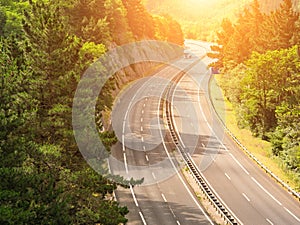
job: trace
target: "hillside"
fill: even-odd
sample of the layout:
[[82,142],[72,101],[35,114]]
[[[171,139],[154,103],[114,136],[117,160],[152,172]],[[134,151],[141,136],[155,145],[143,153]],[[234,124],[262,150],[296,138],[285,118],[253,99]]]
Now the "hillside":
[[[279,6],[282,2],[284,0],[259,0],[260,4],[261,4],[261,8],[263,12],[269,12],[279,7]],[[293,0],[294,4],[294,7],[298,9],[298,10],[300,9],[300,5],[298,0]]]
[[[144,0],[143,2],[148,10],[153,13],[160,14],[169,14],[177,20],[181,25],[186,38],[192,38],[196,39],[209,40],[211,41],[215,39],[215,33],[219,28],[223,18],[228,18],[233,21],[234,21],[244,7],[249,4],[253,0],[212,0],[208,1],[202,0]],[[268,12],[278,7],[282,0],[260,0],[262,11]],[[294,0],[295,7],[300,7],[298,0]]]

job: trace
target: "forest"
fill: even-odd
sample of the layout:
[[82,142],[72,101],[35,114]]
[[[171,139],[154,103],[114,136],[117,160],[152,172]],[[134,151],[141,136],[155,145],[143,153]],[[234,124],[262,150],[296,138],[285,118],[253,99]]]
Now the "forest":
[[221,82],[221,86],[224,91],[226,96],[234,106],[237,113],[239,126],[242,128],[249,128],[253,135],[272,143],[272,151],[273,157],[279,158],[285,170],[294,173],[294,178],[298,192],[300,188],[300,94],[300,19],[299,12],[291,0],[283,0],[281,4],[276,9],[265,12],[260,9],[260,4],[258,0],[254,0],[249,7],[245,7],[243,13],[239,16],[237,21],[233,22],[228,19],[223,19],[221,31],[217,33],[217,44],[212,46],[212,51],[209,56],[219,60],[211,65],[220,69],[222,74]]
[[[300,116],[300,19],[297,1],[246,0],[242,8],[239,0],[222,0],[218,7],[208,10],[197,11],[198,7],[190,15],[182,8],[176,12],[175,5],[184,4],[180,0],[173,1],[170,8],[165,7],[168,1],[114,0],[0,0],[0,128],[0,224],[102,224],[113,225],[127,222],[128,209],[114,200],[113,193],[120,184],[112,181],[92,170],[83,158],[75,142],[72,126],[72,107],[73,97],[79,80],[89,65],[106,52],[113,48],[124,44],[147,39],[166,41],[180,45],[184,44],[184,37],[211,40],[216,37],[216,42],[209,56],[218,60],[213,66],[219,68],[223,74],[221,85],[227,97],[235,106],[239,119],[239,126],[249,128],[254,135],[272,143],[274,156],[279,158],[286,169],[294,173],[300,188]],[[120,79],[111,79],[104,88],[98,110],[111,109],[113,102],[113,91],[120,85]],[[116,139],[112,131],[98,133],[108,151]],[[133,76],[129,73],[138,73],[135,67],[124,71],[125,76]],[[194,0],[185,1],[191,7]],[[100,122],[98,126],[100,131],[104,125]],[[215,0],[207,4],[215,4]],[[228,15],[228,19],[220,20]],[[216,36],[213,30],[218,30]]]
[[[169,16],[153,15],[147,12],[140,0],[40,0],[1,0],[0,11],[0,100],[0,208],[0,224],[103,224],[110,225],[126,223],[127,208],[116,202],[112,195],[118,184],[97,173],[88,166],[77,147],[72,130],[72,101],[79,80],[86,68],[101,55],[116,46],[140,40],[149,39],[172,42],[179,45],[183,45],[183,35],[179,24]],[[104,108],[110,108],[113,100],[112,91],[117,84],[113,78],[106,86],[103,92],[99,112]],[[109,151],[110,144],[115,143],[116,138],[112,132],[106,131],[98,134]]]
[[[202,0],[143,0],[147,9],[151,12],[158,14],[168,14],[178,21],[182,27],[186,39],[197,39],[209,41],[215,41],[217,37],[215,31],[219,31],[220,29],[223,18],[227,18],[236,23],[237,19],[242,12],[244,7],[249,7],[252,1],[253,0],[208,0],[210,1]],[[261,10],[264,12],[268,12],[277,8],[282,1],[283,0],[259,0]],[[296,8],[300,9],[300,5],[298,0],[292,0]]]

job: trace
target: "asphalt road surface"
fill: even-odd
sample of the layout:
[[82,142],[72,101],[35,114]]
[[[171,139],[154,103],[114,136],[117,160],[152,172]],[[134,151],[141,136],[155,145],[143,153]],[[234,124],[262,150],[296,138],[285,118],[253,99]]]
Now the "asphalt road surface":
[[207,68],[210,59],[204,56],[209,43],[188,40],[186,44],[195,55],[188,59],[182,58],[175,62],[173,66],[167,66],[152,76],[141,79],[131,84],[119,97],[114,106],[112,117],[112,124],[119,141],[112,149],[112,158],[109,163],[112,173],[121,175],[127,178],[144,179],[143,184],[125,189],[120,189],[116,192],[117,200],[123,205],[129,206],[128,224],[188,224],[213,224],[180,172],[183,163],[175,149],[167,130],[167,127],[163,118],[165,112],[161,106],[164,98],[164,92],[171,79],[180,73],[182,69],[193,65],[178,84],[173,96],[167,100],[172,102],[173,108],[173,118],[182,143],[186,148],[208,182],[224,205],[234,214],[240,224],[278,224],[285,225],[300,224],[300,204],[257,166],[252,160],[247,157],[225,133],[212,108],[209,98],[208,91],[210,72]]

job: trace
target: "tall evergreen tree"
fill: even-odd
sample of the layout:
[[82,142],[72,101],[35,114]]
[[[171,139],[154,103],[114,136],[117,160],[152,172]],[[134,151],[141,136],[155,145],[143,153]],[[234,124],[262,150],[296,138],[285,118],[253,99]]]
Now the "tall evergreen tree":
[[132,32],[137,40],[146,39],[154,39],[155,35],[153,18],[146,10],[141,1],[142,0],[122,0],[123,4],[127,10],[127,17],[129,25],[130,28]]
[[222,22],[221,27],[221,31],[217,33],[218,38],[217,43],[219,45],[212,45],[211,48],[212,52],[208,53],[209,57],[217,59],[217,61],[213,63],[212,62],[212,66],[220,68],[224,68],[227,63],[232,62],[232,54],[234,54],[234,50],[233,50],[231,45],[233,40],[232,35],[234,33],[234,29],[233,25],[229,19],[224,19]]
[[[36,134],[34,139],[38,148],[41,153],[33,159],[37,162],[45,162],[42,171],[46,171],[54,177],[50,187],[46,186],[47,190],[52,187],[61,191],[58,196],[54,197],[53,204],[50,208],[55,211],[55,202],[64,196],[67,199],[59,200],[65,204],[66,209],[61,211],[66,213],[72,224],[89,224],[93,223],[116,224],[128,221],[124,216],[128,213],[126,207],[121,207],[115,202],[106,199],[106,195],[111,193],[117,186],[106,179],[89,168],[82,157],[74,140],[71,119],[72,114],[71,110],[74,92],[77,86],[77,82],[82,72],[81,60],[86,59],[82,49],[81,41],[73,35],[68,23],[61,0],[55,0],[55,2],[30,2],[31,6],[30,10],[25,13],[24,29],[30,46],[26,54],[34,73],[36,81],[38,87],[36,97],[38,101],[37,108],[38,122],[34,128]],[[55,224],[67,224],[66,220]]]
[[[1,51],[0,58],[0,72],[1,76],[0,89],[0,121],[1,125],[0,138],[0,204],[0,224],[42,224],[46,219],[48,223],[57,224],[66,224],[70,221],[67,214],[66,199],[60,197],[61,191],[58,187],[54,188],[52,185],[55,179],[55,171],[49,172],[51,162],[45,162],[45,155],[40,151],[41,149],[35,144],[34,135],[35,130],[32,126],[36,118],[36,110],[37,100],[34,98],[35,94],[36,82],[30,67],[23,59],[21,55],[14,57],[14,53],[10,50],[14,42],[0,39],[0,46]],[[22,60],[23,64],[19,64]]]
[[69,22],[71,26],[72,31],[76,36],[80,38],[85,42],[93,42],[96,44],[103,44],[108,45],[112,40],[112,36],[109,25],[109,22],[106,16],[106,10],[104,4],[105,0],[95,0],[97,1],[89,0],[77,0],[66,9],[66,13],[70,18]]
[[[52,4],[41,2],[31,3],[31,11],[25,11],[25,15],[24,28],[30,47],[27,55],[39,83],[39,92],[36,98],[39,100],[38,121],[39,119],[37,130],[39,135],[38,139],[43,143],[47,142],[65,146],[73,146],[66,140],[72,140],[71,130],[71,116],[72,96],[76,87],[76,81],[79,74],[76,74],[75,67],[79,57],[78,54],[80,47],[80,41],[70,33],[61,7],[58,0]],[[64,143],[58,143],[59,140],[64,140]]]
[[134,40],[128,24],[127,16],[127,12],[121,0],[105,0],[106,17],[109,23],[109,26],[113,40],[119,45],[131,42]]
[[296,30],[296,22],[299,18],[299,13],[295,11],[293,5],[292,0],[284,0],[280,5],[280,7],[274,11],[269,15],[269,20],[264,24],[265,34],[265,38],[269,40],[268,50],[283,49],[288,48],[292,46],[292,39]]

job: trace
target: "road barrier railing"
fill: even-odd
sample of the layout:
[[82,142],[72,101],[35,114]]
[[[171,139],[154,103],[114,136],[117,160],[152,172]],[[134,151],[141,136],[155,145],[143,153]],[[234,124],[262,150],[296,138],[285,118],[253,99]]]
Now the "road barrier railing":
[[293,189],[286,183],[283,181],[268,168],[253,155],[238,139],[229,129],[224,121],[221,117],[216,109],[212,98],[210,88],[211,90],[211,85],[212,79],[215,77],[212,75],[210,75],[209,86],[209,94],[210,104],[211,104],[215,114],[226,132],[241,149],[253,160],[268,174],[277,182],[283,187],[297,199],[300,201],[300,193],[297,192]]
[[[218,198],[216,193],[215,193],[201,173],[193,160],[188,152],[188,150],[184,148],[182,143],[180,142],[179,133],[176,129],[173,119],[172,114],[173,109],[172,102],[167,100],[172,98],[176,89],[176,85],[182,78],[185,74],[185,72],[181,72],[176,76],[175,76],[166,88],[164,94],[163,110],[165,113],[167,123],[169,131],[171,135],[172,140],[183,159],[185,164],[187,167],[203,193],[221,216],[227,224],[234,225],[238,225],[237,219],[233,215],[230,210],[226,208],[224,203]],[[200,61],[197,60],[189,66],[186,70],[187,72],[192,67]]]

